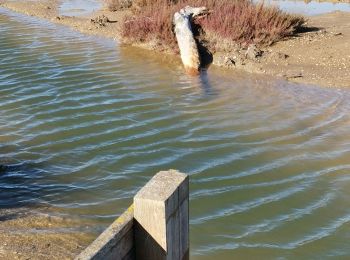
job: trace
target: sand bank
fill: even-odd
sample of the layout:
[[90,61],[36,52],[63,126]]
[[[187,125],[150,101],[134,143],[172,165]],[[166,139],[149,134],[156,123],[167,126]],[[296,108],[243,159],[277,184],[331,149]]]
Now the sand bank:
[[72,259],[78,254],[93,240],[96,235],[83,228],[85,226],[79,220],[75,220],[68,218],[56,216],[50,214],[51,210],[46,208],[38,208],[34,209],[25,207],[18,207],[20,208],[0,209],[0,259]]

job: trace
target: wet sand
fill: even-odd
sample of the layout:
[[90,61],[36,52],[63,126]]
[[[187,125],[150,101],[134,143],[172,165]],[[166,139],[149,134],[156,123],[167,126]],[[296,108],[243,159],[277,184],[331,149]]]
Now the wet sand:
[[20,208],[0,209],[0,259],[72,259],[78,254],[92,241],[96,235],[84,229],[84,224],[76,220],[55,216],[49,213],[52,210],[45,208],[34,208],[18,207]]
[[[236,53],[218,53],[214,54],[214,60],[213,64],[230,69],[241,70],[284,78],[296,82],[317,85],[327,87],[350,87],[350,14],[346,12],[334,12],[317,16],[308,17],[308,31],[302,33],[273,45],[268,48],[262,49],[263,53],[261,57],[252,60],[247,58],[242,62],[235,63],[229,62],[235,58]],[[88,15],[76,17],[63,16],[59,14],[58,8],[60,0],[48,1],[49,0],[28,1],[20,0],[16,1],[0,0],[0,5],[11,10],[29,15],[46,19],[59,24],[65,25],[83,33],[110,38],[121,41],[119,30],[122,19],[129,11],[110,12],[104,8]],[[98,22],[97,18],[103,15],[108,18],[108,22]],[[147,44],[139,47],[155,51],[155,47]],[[174,61],[180,58],[173,55]]]
[[[279,42],[268,48],[262,49],[263,53],[261,58],[253,60],[248,59],[244,60],[244,65],[237,64],[233,67],[255,73],[260,73],[278,77],[282,77],[291,81],[327,87],[350,87],[350,14],[345,12],[334,12],[332,13],[311,17],[310,16],[308,24],[308,31],[299,34],[283,41]],[[216,61],[220,64],[224,64],[225,59],[232,57],[234,54],[225,54],[217,54]]]

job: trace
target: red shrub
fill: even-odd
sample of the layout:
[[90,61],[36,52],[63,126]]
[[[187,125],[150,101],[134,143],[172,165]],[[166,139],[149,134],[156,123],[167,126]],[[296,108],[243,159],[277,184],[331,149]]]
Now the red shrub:
[[141,11],[136,13],[134,16],[125,18],[124,23],[122,29],[122,36],[130,40],[138,42],[154,42],[161,45],[165,47],[172,47],[176,46],[176,41],[174,35],[172,31],[172,15],[177,11],[173,5],[163,4],[154,5],[143,7]]
[[206,6],[211,12],[207,17],[194,21],[202,28],[205,33],[205,39],[209,42],[209,46],[217,50],[225,48],[223,42],[228,43],[235,43],[243,45],[254,43],[261,45],[269,45],[281,39],[294,33],[295,29],[304,23],[304,18],[287,14],[274,7],[267,7],[262,4],[254,4],[248,0],[142,0],[136,0],[143,8],[138,8],[134,15],[125,19],[122,29],[122,36],[132,41],[141,42],[152,42],[175,49],[177,45],[175,37],[172,31],[172,20],[174,13],[187,5],[196,7],[201,6]]

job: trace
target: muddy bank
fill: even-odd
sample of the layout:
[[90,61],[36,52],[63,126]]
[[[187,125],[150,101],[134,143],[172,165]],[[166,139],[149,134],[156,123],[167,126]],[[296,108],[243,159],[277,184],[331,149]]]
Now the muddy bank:
[[[335,12],[328,14],[322,15],[309,18],[308,27],[305,31],[295,36],[279,42],[268,48],[259,50],[255,52],[244,51],[228,53],[217,53],[214,57],[214,62],[227,67],[231,67],[245,70],[250,72],[259,73],[280,77],[296,82],[313,84],[328,87],[350,87],[350,14],[343,12]],[[242,55],[246,55],[248,59],[242,59]]]
[[93,240],[96,235],[88,230],[84,229],[84,223],[68,218],[55,216],[49,213],[51,210],[47,208],[36,209],[21,207],[20,208],[0,209],[0,259],[72,259],[78,254]]
[[284,53],[289,57],[275,60],[271,54],[263,63],[263,68],[271,75],[285,74],[292,77],[299,74],[293,81],[326,86],[350,87],[350,14],[343,12],[336,12],[332,13],[310,18],[309,25],[311,31],[302,34],[289,40],[278,43],[269,50],[272,53]]
[[[59,10],[60,0],[17,1],[0,0],[0,6],[4,7],[10,10],[20,13],[45,19],[55,23],[65,25],[83,33],[115,39],[119,38],[118,33],[119,24],[121,17],[127,13],[126,11],[120,12],[111,12],[107,10],[102,10],[94,12],[86,16],[73,17],[60,15]],[[108,17],[108,22],[91,21],[91,20],[103,15]]]
[[[248,50],[235,50],[228,52],[214,54],[213,64],[226,68],[264,74],[283,78],[296,82],[312,84],[328,87],[350,87],[350,14],[345,12],[335,12],[308,18],[307,29],[294,37],[285,40],[266,48],[252,52]],[[50,1],[46,0],[33,1],[12,1],[2,0],[1,6],[17,12],[46,19],[56,23],[68,26],[83,33],[111,38],[120,41],[120,25],[125,15],[129,14],[129,10],[113,12],[109,11],[105,8],[85,16],[73,17],[59,15],[59,0]],[[157,46],[146,44],[141,47],[157,51]],[[180,59],[175,55],[173,59]]]

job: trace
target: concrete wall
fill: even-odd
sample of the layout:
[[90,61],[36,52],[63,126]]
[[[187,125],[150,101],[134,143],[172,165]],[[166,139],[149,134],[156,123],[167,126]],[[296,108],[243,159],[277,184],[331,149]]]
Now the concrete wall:
[[113,223],[89,246],[80,254],[76,258],[76,260],[108,260],[112,259],[121,260],[189,260],[189,179],[187,175],[174,170],[158,172],[134,197],[134,204],[126,211]]
[[189,176],[174,170],[158,172],[134,197],[134,225],[135,247],[135,255],[137,260],[180,260],[184,260],[188,259],[189,245],[188,234],[189,236],[189,216],[188,212],[189,202]]
[[94,242],[90,245],[80,254],[74,259],[79,260],[109,260],[113,259],[124,260],[130,260],[134,259],[134,238],[133,225],[134,219],[133,217],[134,213],[133,204],[99,236]]

